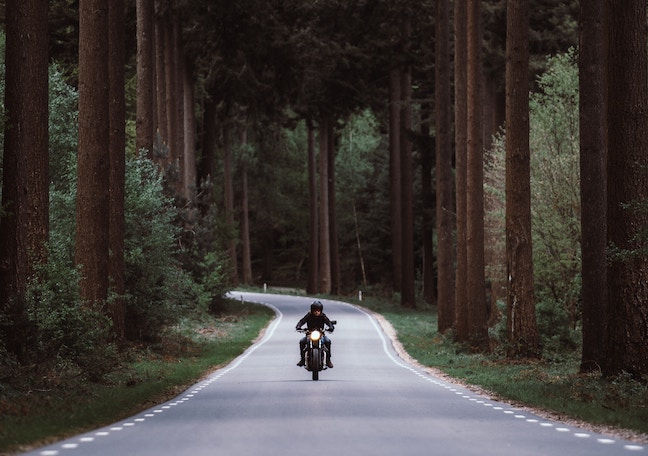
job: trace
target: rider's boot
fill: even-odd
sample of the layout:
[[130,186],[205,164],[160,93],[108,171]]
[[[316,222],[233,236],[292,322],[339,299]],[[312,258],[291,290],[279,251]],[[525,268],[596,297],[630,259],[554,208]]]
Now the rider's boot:
[[303,352],[302,352],[300,361],[297,364],[298,367],[303,367],[305,364],[305,357]]
[[328,368],[332,368],[334,367],[332,362],[330,358],[331,357],[328,357],[326,363],[326,364]]

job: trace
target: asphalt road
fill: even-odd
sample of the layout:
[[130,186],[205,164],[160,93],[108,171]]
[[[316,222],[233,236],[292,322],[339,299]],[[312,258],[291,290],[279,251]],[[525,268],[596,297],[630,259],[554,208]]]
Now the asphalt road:
[[296,323],[308,310],[311,298],[235,292],[237,299],[262,302],[274,308],[277,314],[261,340],[233,362],[172,400],[112,425],[28,453],[42,456],[113,455],[211,455],[282,455],[318,453],[336,456],[380,455],[401,456],[411,455],[506,456],[542,455],[597,456],[648,454],[646,447],[544,419],[501,402],[493,401],[419,370],[400,359],[375,319],[358,308],[339,302],[323,301],[326,315],[339,323],[331,337],[334,368],[321,372],[319,381],[312,381],[310,373],[297,367],[299,334],[294,329]]

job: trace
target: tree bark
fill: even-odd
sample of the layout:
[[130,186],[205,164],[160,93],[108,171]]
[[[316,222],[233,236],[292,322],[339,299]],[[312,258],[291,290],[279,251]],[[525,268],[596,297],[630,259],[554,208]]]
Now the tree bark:
[[389,118],[390,182],[390,213],[391,235],[392,265],[393,288],[395,292],[401,292],[402,268],[402,250],[401,241],[402,237],[401,200],[401,178],[400,137],[401,133],[400,118],[401,90],[401,68],[395,67],[390,71],[389,102]]
[[454,1],[455,63],[455,134],[456,202],[456,234],[457,238],[455,292],[455,329],[456,339],[460,342],[467,342],[468,338],[467,277],[466,235],[467,219],[466,209],[467,193],[467,71],[467,4],[463,1]]
[[110,285],[115,295],[109,304],[109,314],[113,324],[111,329],[114,338],[121,341],[125,336],[125,267],[124,250],[125,228],[125,160],[126,139],[125,128],[126,117],[125,98],[125,9],[124,0],[112,0],[109,4],[109,69],[110,111],[110,203],[109,248],[110,253],[109,266]]
[[224,156],[223,160],[224,174],[224,202],[226,222],[228,229],[229,236],[228,245],[228,251],[230,260],[231,270],[230,280],[233,285],[238,285],[239,281],[238,276],[238,268],[236,242],[236,237],[234,234],[236,230],[234,212],[234,198],[233,173],[232,140],[231,136],[232,132],[232,127],[231,122],[226,121],[223,126],[223,150]]
[[481,50],[482,37],[479,0],[469,0],[467,8],[467,117],[468,121],[467,158],[466,242],[467,276],[466,284],[469,330],[468,342],[477,349],[488,349],[488,338],[487,317],[488,306],[485,296],[484,244],[483,163],[482,109],[483,103],[482,85]]
[[317,160],[315,146],[315,137],[314,128],[311,121],[307,119],[307,144],[309,187],[309,203],[310,215],[309,219],[310,223],[309,260],[307,287],[307,294],[317,294],[319,289],[318,284],[319,257],[318,250],[319,246],[318,223],[318,196],[317,173]]
[[648,375],[648,267],[647,242],[645,230],[648,225],[648,153],[648,60],[646,37],[646,2],[642,0],[628,0],[621,3],[607,0],[607,14],[609,21],[609,44],[607,85],[608,97],[607,221],[608,259],[609,320],[608,333],[608,350],[603,370],[604,374],[615,375],[624,371],[639,377]]
[[175,197],[181,200],[185,197],[186,193],[185,168],[185,99],[184,89],[185,65],[184,53],[182,43],[182,32],[180,19],[178,14],[174,14],[172,18],[173,54],[173,71],[174,97],[173,104],[175,111],[175,118],[173,126],[175,133],[175,141],[172,147],[172,153],[173,159],[172,164],[175,175]]
[[598,371],[604,362],[607,339],[607,296],[606,235],[606,171],[605,163],[607,155],[605,77],[606,60],[605,45],[605,0],[590,0],[580,3],[579,32],[580,44],[579,48],[580,122],[580,172],[581,208],[582,294],[583,343],[581,365],[581,372]]
[[328,139],[327,143],[328,149],[328,176],[329,208],[329,222],[331,278],[331,293],[335,295],[340,295],[340,275],[339,252],[339,248],[337,226],[336,201],[335,176],[335,129],[333,123],[328,124]]
[[89,303],[98,303],[106,300],[108,288],[109,234],[109,172],[110,145],[109,116],[108,54],[108,3],[102,0],[79,0],[79,119],[76,210],[76,244],[75,263],[81,267],[81,297]]
[[438,319],[438,331],[443,333],[452,328],[455,319],[454,304],[454,260],[453,256],[454,248],[453,229],[454,219],[453,184],[451,128],[450,65],[449,42],[450,38],[449,23],[449,0],[436,0],[435,17],[435,128],[436,170],[436,213],[437,237],[438,297],[437,301]]
[[435,201],[435,194],[433,189],[432,174],[435,160],[434,157],[435,154],[434,137],[430,137],[430,103],[422,103],[421,108],[421,124],[420,129],[422,137],[430,140],[425,144],[420,152],[421,156],[421,183],[423,207],[422,218],[423,276],[423,294],[425,301],[429,304],[436,304],[437,289],[436,284],[435,257],[434,249]]
[[162,156],[168,152],[168,147],[162,147],[167,144],[168,138],[167,104],[166,100],[168,87],[166,81],[166,73],[165,69],[168,64],[165,57],[166,30],[164,18],[156,16],[155,21],[155,70],[156,90],[155,102],[157,109],[157,128],[155,133],[154,144],[156,146],[155,155],[152,150],[149,156],[158,162],[163,158]]
[[137,151],[144,149],[151,152],[153,147],[154,124],[153,97],[155,69],[154,64],[154,0],[137,0],[136,5],[137,27],[137,52],[136,56],[137,72],[136,138],[136,145]]
[[321,119],[319,127],[319,169],[320,173],[319,186],[320,195],[319,216],[319,292],[323,294],[331,294],[331,266],[330,243],[329,206],[329,197],[328,154],[329,150],[328,145],[328,138],[329,121],[325,119]]
[[196,123],[194,105],[195,99],[192,67],[185,61],[183,68],[183,92],[184,96],[183,101],[184,112],[183,117],[184,121],[183,136],[184,141],[182,158],[183,164],[182,194],[185,200],[190,202],[195,198],[197,184],[196,179],[197,172],[196,165]]
[[48,2],[43,0],[10,0],[6,2],[5,105],[6,118],[4,138],[2,189],[2,212],[0,216],[0,310],[9,320],[0,324],[0,335],[6,348],[22,360],[27,332],[26,293],[28,279],[34,273],[34,264],[46,261],[46,243],[49,236],[48,123],[48,47],[47,22]]
[[539,357],[539,341],[535,311],[531,224],[530,160],[529,139],[529,51],[528,47],[529,23],[529,0],[507,0],[506,75],[506,237],[508,290],[507,297],[507,325],[509,342],[508,357]]
[[[242,250],[242,271],[243,283],[248,284],[253,284],[250,238],[249,215],[248,177],[247,170],[247,161],[243,159],[241,168],[242,182],[241,205],[241,228]],[[247,127],[244,123],[241,130],[240,141],[242,146],[247,145]]]
[[[416,307],[415,284],[414,243],[413,184],[413,167],[411,134],[412,130],[412,70],[410,65],[406,65],[402,70],[401,77],[401,124],[400,143],[401,165],[401,197],[402,241],[401,307],[412,308]],[[401,37],[405,45],[405,51],[407,54],[411,35],[411,21],[409,14],[405,12],[401,26]]]
[[[164,31],[164,41],[163,45],[164,53],[164,67],[163,67],[165,83],[165,100],[164,98],[166,117],[166,137],[161,138],[166,141],[168,149],[168,156],[160,158],[165,170],[174,164],[177,154],[177,130],[176,126],[177,118],[176,102],[177,98],[176,70],[175,51],[175,42],[172,18],[167,14],[162,20]],[[173,178],[167,171],[166,176],[168,184],[173,188],[174,186]]]

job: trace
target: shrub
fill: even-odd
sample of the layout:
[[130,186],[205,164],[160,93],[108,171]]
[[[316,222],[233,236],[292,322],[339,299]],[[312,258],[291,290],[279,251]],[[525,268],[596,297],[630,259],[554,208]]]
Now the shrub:
[[[578,77],[574,50],[548,59],[548,69],[537,81],[538,90],[530,95],[531,196],[534,282],[539,332],[545,349],[574,348],[580,317],[580,226],[578,94]],[[488,226],[500,229],[504,226],[505,182],[505,136],[495,137],[493,149],[486,155],[485,170],[485,185],[490,211],[486,214]],[[493,247],[503,249],[504,243],[493,243]],[[498,252],[500,259],[504,257],[503,252]],[[491,276],[494,282],[499,278]]]
[[175,247],[175,237],[178,231],[171,223],[175,215],[171,200],[163,195],[162,177],[154,163],[141,155],[126,162],[126,189],[125,278],[127,295],[126,306],[127,337],[131,340],[154,340],[165,325],[173,323],[177,318],[178,306],[173,296],[174,290],[180,288],[183,277],[174,255]]
[[55,251],[50,251],[49,262],[38,269],[37,278],[29,284],[27,296],[27,312],[31,328],[29,344],[30,358],[38,365],[77,376],[81,375],[94,381],[113,368],[117,360],[114,346],[109,343],[110,320],[101,309],[91,307],[81,301],[78,288],[79,278],[76,270],[68,266]]

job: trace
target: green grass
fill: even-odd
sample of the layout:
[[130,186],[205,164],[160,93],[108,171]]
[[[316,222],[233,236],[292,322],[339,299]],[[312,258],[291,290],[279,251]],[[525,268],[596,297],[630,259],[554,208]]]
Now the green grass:
[[173,397],[204,376],[207,372],[232,360],[246,349],[273,317],[273,312],[267,307],[238,303],[230,305],[218,319],[185,322],[171,332],[155,350],[142,349],[132,350],[121,369],[108,375],[102,383],[93,383],[69,381],[45,391],[24,389],[19,396],[15,391],[9,400],[0,398],[0,455],[23,451],[33,445],[40,445],[108,424],[136,413]]
[[626,377],[606,379],[597,374],[579,375],[579,354],[573,351],[549,354],[549,360],[533,361],[511,361],[497,353],[491,354],[476,354],[456,344],[448,337],[441,336],[437,331],[436,312],[431,309],[413,310],[404,310],[383,300],[365,300],[361,304],[382,314],[397,331],[399,340],[408,354],[423,365],[436,368],[450,376],[471,385],[477,386],[502,399],[600,426],[616,428],[646,434],[640,440],[648,442],[648,385]]

